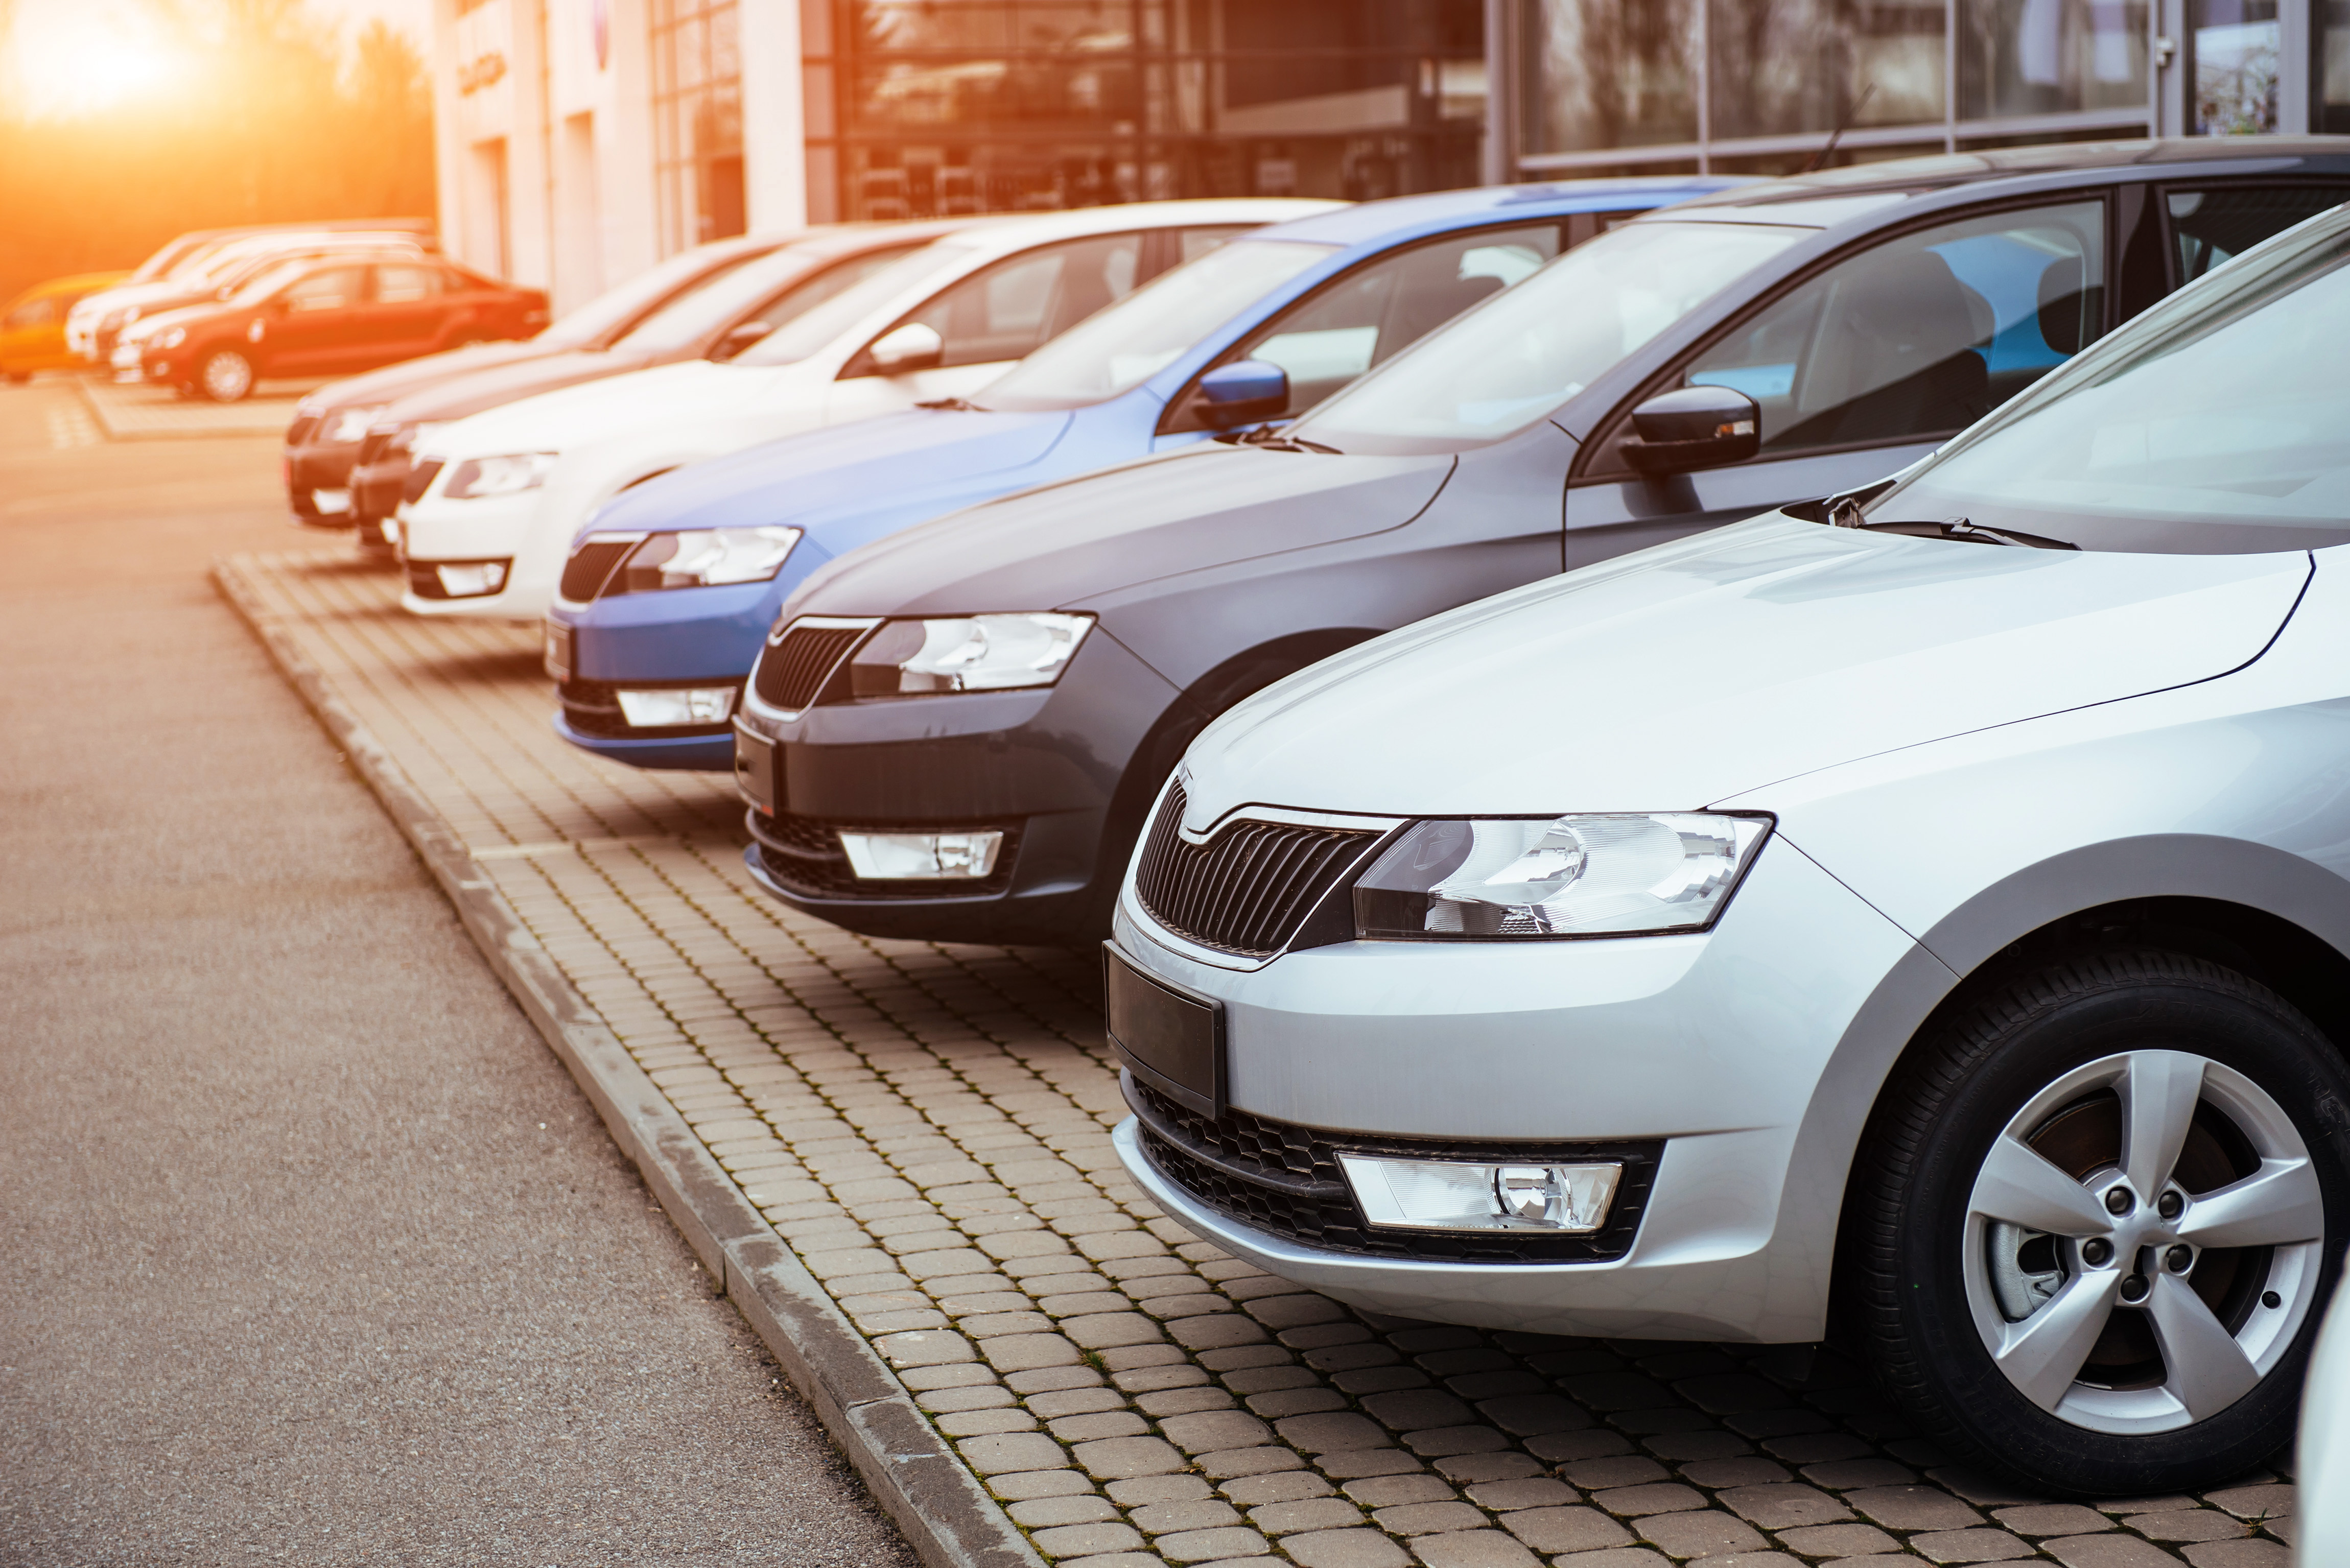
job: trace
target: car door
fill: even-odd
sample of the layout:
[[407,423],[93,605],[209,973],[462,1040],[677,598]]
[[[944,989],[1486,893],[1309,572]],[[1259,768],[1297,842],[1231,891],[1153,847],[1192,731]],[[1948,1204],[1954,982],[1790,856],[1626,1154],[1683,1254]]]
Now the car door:
[[368,267],[361,264],[320,267],[282,289],[268,315],[255,324],[264,329],[253,341],[273,376],[338,373],[349,368],[364,334]]
[[[1247,334],[1207,369],[1251,358],[1277,364],[1289,377],[1290,399],[1279,420],[1294,418],[1443,323],[1534,271],[1560,252],[1562,219],[1554,218],[1453,233],[1378,254],[1328,281]],[[1153,441],[1158,450],[1191,443],[1215,428],[1204,417],[1195,383],[1170,400]]]
[[952,284],[899,319],[874,340],[910,324],[926,325],[939,335],[942,351],[931,368],[889,375],[880,374],[867,347],[850,359],[832,387],[827,422],[841,422],[974,391],[1048,339],[1128,293],[1147,277],[1144,266],[1148,231],[1063,241],[1016,253]]
[[449,306],[450,284],[459,280],[435,265],[424,262],[379,263],[374,267],[373,296],[367,309],[366,349],[374,363],[390,363],[422,355],[437,347]]

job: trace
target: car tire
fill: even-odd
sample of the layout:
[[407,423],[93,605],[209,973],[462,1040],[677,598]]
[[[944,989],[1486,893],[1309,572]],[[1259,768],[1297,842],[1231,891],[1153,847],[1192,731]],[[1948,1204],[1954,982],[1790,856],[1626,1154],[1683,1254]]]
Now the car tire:
[[2041,1490],[2090,1498],[2196,1490],[2247,1470],[2291,1441],[2303,1375],[2350,1223],[2350,1076],[2335,1046],[2281,997],[2242,975],[2195,957],[2128,950],[2077,956],[2022,973],[1971,1001],[1924,1038],[1887,1085],[1857,1165],[1846,1225],[1840,1303],[1878,1383],[1934,1441],[1977,1465]]
[[256,379],[255,367],[244,354],[233,349],[219,349],[206,356],[199,368],[197,383],[205,396],[216,402],[228,403],[240,400],[251,394]]

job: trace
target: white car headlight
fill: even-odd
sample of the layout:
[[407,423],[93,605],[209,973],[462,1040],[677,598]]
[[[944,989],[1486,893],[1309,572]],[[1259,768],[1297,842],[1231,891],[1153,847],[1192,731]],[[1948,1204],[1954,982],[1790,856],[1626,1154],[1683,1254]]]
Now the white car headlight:
[[375,419],[385,410],[382,405],[345,408],[335,412],[324,436],[326,441],[335,444],[355,444],[363,440]]
[[851,692],[858,697],[957,691],[991,691],[1050,685],[1060,676],[1094,622],[1090,616],[1041,612],[985,614],[962,618],[890,621],[882,626],[855,654],[851,665]]
[[148,342],[148,346],[157,349],[166,350],[178,347],[185,341],[187,334],[183,327],[173,326],[159,332]]
[[1353,895],[1357,932],[1367,938],[1472,938],[1606,936],[1702,930],[1718,918],[1769,829],[1764,818],[1707,814],[1663,813],[1563,815],[1553,819],[1439,820],[1417,823],[1390,846],[1357,882]]
[[498,455],[462,461],[455,466],[443,493],[450,499],[490,498],[518,493],[540,487],[556,463],[557,454],[549,452]]
[[675,531],[650,535],[629,554],[623,567],[622,593],[759,582],[774,578],[803,535],[800,529],[775,525]]

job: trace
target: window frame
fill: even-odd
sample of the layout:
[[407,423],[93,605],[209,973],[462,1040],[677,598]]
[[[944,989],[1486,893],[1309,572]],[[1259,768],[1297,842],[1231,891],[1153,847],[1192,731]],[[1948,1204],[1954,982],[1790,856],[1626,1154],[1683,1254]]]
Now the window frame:
[[2168,202],[2173,193],[2310,190],[2340,192],[2341,202],[2350,202],[2350,176],[2329,180],[2321,176],[2285,176],[2256,180],[2229,181],[2189,180],[2150,182],[2147,188],[2157,208],[2156,217],[2161,235],[2165,282],[2164,298],[2186,286],[2178,248],[2179,237]]
[[[1069,236],[1045,241],[991,259],[963,274],[943,283],[879,331],[874,333],[848,358],[836,376],[837,380],[858,379],[886,374],[871,359],[872,345],[910,323],[949,294],[1008,265],[1048,251],[1099,242],[1132,238],[1137,240],[1137,290],[1157,275],[1147,270],[1153,255],[1166,253],[1154,250],[1152,242],[1159,234],[1175,232],[1171,229],[1137,228]],[[965,363],[995,363],[984,360]]]
[[[2099,202],[2104,213],[2102,324],[2094,343],[2117,329],[2120,195],[2124,186],[2109,181],[1936,211],[1872,231],[1791,275],[1694,343],[1685,346],[1617,402],[1578,449],[1566,479],[1567,488],[1636,481],[1669,483],[1685,477],[1645,475],[1622,458],[1621,446],[1631,433],[1631,413],[1642,401],[1682,386],[1681,378],[1694,361],[1821,276],[1866,253],[1927,231],[2008,213]],[[1704,472],[1728,472],[1768,463],[1920,443],[1947,438],[1964,426],[1940,431],[1919,431],[1898,437],[1806,447],[1798,452],[1768,452]]]

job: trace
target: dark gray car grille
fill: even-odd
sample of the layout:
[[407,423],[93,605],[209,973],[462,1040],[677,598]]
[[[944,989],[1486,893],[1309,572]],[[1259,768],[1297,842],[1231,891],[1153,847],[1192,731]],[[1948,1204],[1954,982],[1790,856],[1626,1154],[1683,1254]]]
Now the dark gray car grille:
[[796,625],[787,629],[783,638],[764,649],[754,676],[754,687],[761,701],[774,708],[795,713],[814,703],[841,660],[868,628],[863,627],[811,627]]
[[1151,914],[1171,930],[1197,943],[1236,954],[1261,957],[1278,952],[1295,934],[1300,924],[1377,836],[1369,832],[1241,820],[1221,829],[1204,844],[1190,845],[1179,834],[1186,802],[1182,785],[1171,784],[1159,809],[1136,869],[1136,893]]

